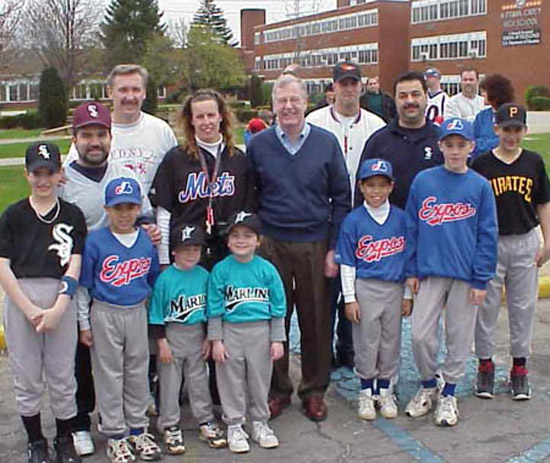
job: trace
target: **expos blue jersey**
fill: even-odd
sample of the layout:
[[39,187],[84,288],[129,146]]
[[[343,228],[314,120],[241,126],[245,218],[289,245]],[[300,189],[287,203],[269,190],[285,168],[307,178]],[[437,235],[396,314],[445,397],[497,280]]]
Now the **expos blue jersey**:
[[121,243],[108,228],[104,227],[89,234],[85,243],[80,280],[80,284],[89,289],[91,297],[105,303],[122,306],[130,306],[138,304],[147,299],[159,273],[159,264],[157,251],[146,233],[140,227],[137,239],[133,246],[128,248]]
[[282,281],[274,265],[259,256],[254,256],[250,262],[242,263],[236,260],[233,255],[229,255],[215,266],[211,274],[208,286],[207,299],[207,318],[222,317],[224,322],[237,323],[283,318],[286,314],[286,302],[284,289]]
[[342,225],[337,245],[335,258],[338,263],[356,268],[356,277],[363,279],[374,279],[400,282],[404,280],[405,250],[405,211],[390,205],[390,212],[386,221],[381,225],[373,219],[363,204],[347,215]]
[[206,322],[206,295],[208,278],[209,274],[205,269],[198,265],[189,270],[182,270],[173,265],[161,273],[155,284],[149,306],[149,323],[153,325],[164,325],[168,323],[178,323],[188,325],[192,325],[197,323]]
[[471,283],[474,288],[484,289],[487,283],[494,275],[497,259],[497,248],[498,232],[495,201],[489,182],[480,175],[470,169],[465,173],[453,173],[442,165],[419,173],[412,184],[406,208],[407,218],[406,276],[423,278],[431,276],[461,279]]

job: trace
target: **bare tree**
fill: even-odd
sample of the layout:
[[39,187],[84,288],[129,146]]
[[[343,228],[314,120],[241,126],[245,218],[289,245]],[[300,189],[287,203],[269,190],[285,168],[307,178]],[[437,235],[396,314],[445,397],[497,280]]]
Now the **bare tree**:
[[0,68],[5,65],[13,50],[17,35],[17,30],[23,14],[25,0],[4,0],[0,2]]
[[92,0],[29,0],[27,11],[29,20],[27,34],[31,43],[31,47],[35,49],[45,64],[55,67],[67,88],[74,86],[82,76],[84,64],[87,58],[83,50],[92,48],[96,40],[99,20],[102,16],[103,10],[103,3]]

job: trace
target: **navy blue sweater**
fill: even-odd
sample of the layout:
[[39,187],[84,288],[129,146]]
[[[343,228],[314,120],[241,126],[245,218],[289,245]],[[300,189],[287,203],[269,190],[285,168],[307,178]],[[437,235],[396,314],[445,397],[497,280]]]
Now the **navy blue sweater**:
[[351,194],[348,175],[344,159],[338,142],[335,136],[329,132],[316,126],[311,126],[311,131],[302,147],[295,155],[291,155],[282,144],[276,134],[274,126],[253,136],[247,151],[254,167],[259,198],[259,215],[263,223],[263,234],[282,241],[303,242],[318,241],[329,238],[330,249],[334,248],[340,225],[350,208]]
[[[395,180],[394,190],[390,196],[390,202],[400,208],[404,209],[412,181],[418,172],[443,163],[443,157],[437,145],[440,133],[439,127],[430,122],[418,129],[407,129],[398,125],[398,118],[394,118],[387,126],[379,130],[368,139],[363,151],[358,170],[365,160],[375,158],[384,158],[392,163]],[[362,195],[357,188],[355,198],[355,207],[359,206],[363,200]]]

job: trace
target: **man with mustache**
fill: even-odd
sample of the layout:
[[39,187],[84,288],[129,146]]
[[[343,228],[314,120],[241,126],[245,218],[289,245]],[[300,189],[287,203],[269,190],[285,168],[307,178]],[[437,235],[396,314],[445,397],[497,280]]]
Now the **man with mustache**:
[[[400,75],[394,85],[395,101],[397,109],[398,117],[393,119],[388,125],[369,138],[363,150],[359,166],[367,159],[382,158],[391,162],[395,179],[395,187],[390,196],[390,202],[400,208],[404,208],[406,203],[410,186],[417,173],[423,170],[443,163],[442,154],[437,144],[440,130],[436,125],[426,120],[425,113],[427,102],[427,87],[423,74],[412,71]],[[362,197],[356,188],[355,205],[359,207]]]

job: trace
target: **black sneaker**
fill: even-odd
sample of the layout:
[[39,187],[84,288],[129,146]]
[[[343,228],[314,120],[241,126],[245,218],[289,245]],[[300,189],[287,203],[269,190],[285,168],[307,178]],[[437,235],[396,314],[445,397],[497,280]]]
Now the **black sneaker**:
[[59,436],[54,439],[54,447],[56,454],[55,463],[81,463],[82,459],[76,452],[73,441],[72,436],[67,435],[65,436]]
[[48,445],[46,440],[43,439],[38,441],[28,444],[28,456],[27,463],[51,463],[48,453]]
[[493,362],[488,362],[484,363],[481,363],[478,368],[477,378],[475,391],[475,395],[479,397],[484,398],[490,399],[494,397],[494,366]]
[[531,398],[531,389],[529,385],[526,367],[514,366],[511,370],[510,375],[510,383],[512,398],[514,400],[527,400]]

